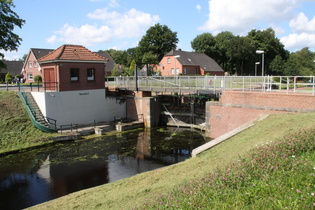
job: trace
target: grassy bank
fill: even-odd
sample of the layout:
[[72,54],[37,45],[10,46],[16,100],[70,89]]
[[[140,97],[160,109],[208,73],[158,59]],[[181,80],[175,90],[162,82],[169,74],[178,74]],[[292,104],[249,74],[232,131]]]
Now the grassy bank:
[[[184,206],[189,202],[194,205],[201,202],[206,206],[209,201],[209,191],[212,186],[201,188],[207,193],[201,194],[197,186],[202,185],[206,186],[208,184],[201,181],[208,178],[213,173],[226,173],[226,171],[231,165],[241,159],[244,164],[246,159],[241,157],[249,158],[248,153],[260,145],[286,137],[290,137],[297,133],[301,130],[315,128],[315,113],[305,113],[303,114],[293,114],[271,115],[265,120],[196,157],[175,165],[149,172],[137,175],[133,177],[71,194],[55,200],[33,207],[33,209],[113,209],[154,208],[176,208],[177,203],[171,203],[169,198],[177,200],[184,198],[180,201],[182,209],[191,208],[191,206]],[[222,202],[222,200],[228,199],[232,202],[222,206],[214,206],[214,208],[233,208],[232,203],[237,202],[241,195],[249,197],[252,202],[258,197],[251,197],[253,193],[241,185],[234,189],[233,185],[229,192],[225,191],[218,203]],[[290,180],[290,169],[285,166],[282,170],[286,172],[293,187],[293,191],[302,196],[301,191],[305,197],[307,192],[304,188],[298,186],[298,184],[308,184],[315,185],[310,180],[305,179],[300,182],[294,178]],[[269,188],[257,180],[256,187],[261,193],[257,195],[266,198],[274,195],[269,193]],[[309,164],[308,159],[314,160],[314,154],[311,152],[303,156],[299,153],[297,161],[301,161],[302,164]],[[184,186],[194,193],[201,195],[200,198],[188,195],[185,199],[181,193]],[[313,175],[303,168],[296,168],[300,173],[304,177]],[[267,183],[270,187],[274,184],[282,184],[281,182],[275,183],[272,182],[274,174],[270,174]],[[233,175],[239,176],[238,171],[243,169],[236,167],[233,171]],[[286,180],[281,174],[275,180]],[[222,190],[216,189],[211,192],[216,195]],[[260,168],[254,170],[256,174],[260,174]],[[192,202],[189,197],[196,199],[196,203]],[[248,167],[256,163],[247,162]],[[239,206],[246,208],[245,204]],[[264,163],[264,157],[260,160]],[[296,164],[296,162],[290,162],[290,164]],[[224,182],[219,184],[225,186]],[[173,207],[167,206],[169,204],[173,205]],[[239,194],[238,191],[244,189]],[[312,193],[311,188],[308,193]],[[262,198],[261,203],[265,202]],[[307,203],[308,206],[313,204]],[[191,184],[195,182],[198,184]]]
[[0,91],[0,149],[0,153],[3,153],[15,150],[19,150],[30,147],[45,144],[51,142],[51,137],[57,136],[59,134],[53,134],[45,133],[39,130],[33,126],[27,113],[21,101],[15,92],[11,91]]

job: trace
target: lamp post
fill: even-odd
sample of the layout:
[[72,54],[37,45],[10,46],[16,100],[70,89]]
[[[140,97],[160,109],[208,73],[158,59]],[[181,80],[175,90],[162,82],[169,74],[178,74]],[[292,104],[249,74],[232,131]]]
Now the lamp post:
[[174,74],[175,84],[177,84],[176,79],[177,81],[177,75],[178,73],[176,69],[176,59],[180,57],[180,55],[175,55],[174,58]]
[[266,53],[262,50],[256,50],[257,55],[258,54],[262,54],[262,76],[264,76],[264,53]]
[[259,63],[261,62],[256,62],[255,65],[255,76],[257,76],[257,65],[261,64]]

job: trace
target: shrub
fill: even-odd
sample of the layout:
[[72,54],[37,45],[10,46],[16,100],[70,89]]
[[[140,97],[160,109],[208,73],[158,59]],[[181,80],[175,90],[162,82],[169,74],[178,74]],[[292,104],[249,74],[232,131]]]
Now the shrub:
[[10,72],[8,72],[5,77],[5,81],[8,83],[11,83],[13,79],[13,77]]
[[42,82],[42,77],[40,75],[36,75],[34,78],[34,81],[37,82]]

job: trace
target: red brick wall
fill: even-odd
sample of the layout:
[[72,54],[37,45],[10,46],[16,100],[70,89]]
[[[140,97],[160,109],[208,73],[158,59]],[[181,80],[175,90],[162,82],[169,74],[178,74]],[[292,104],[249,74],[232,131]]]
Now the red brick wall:
[[315,111],[315,96],[308,95],[290,94],[263,93],[237,92],[224,92],[221,97],[219,102],[208,102],[206,106],[206,120],[209,124],[207,131],[209,137],[216,138],[242,125],[255,119],[262,114],[271,114],[289,112],[302,112]]
[[[105,75],[104,64],[96,63],[54,63],[50,64],[43,64],[42,67],[43,70],[47,68],[54,68],[56,71],[56,82],[58,82],[59,87],[59,91],[83,90],[94,89],[104,89],[105,87],[105,83],[104,79]],[[70,78],[70,69],[73,68],[78,68],[79,70],[79,81],[71,81]],[[90,68],[94,68],[95,70],[95,79],[96,80],[92,81],[87,80],[87,69]],[[44,79],[43,77],[44,81],[45,83],[45,77]]]
[[[24,65],[24,71],[22,73],[24,77],[26,83],[29,83],[34,82],[34,78],[37,75],[41,75],[42,73],[42,71],[38,71],[39,67],[39,64],[38,64],[36,59],[33,53],[31,51],[28,57],[28,59]],[[29,80],[27,74],[32,74],[33,78]],[[29,62],[33,63],[32,64],[31,68],[29,68]]]

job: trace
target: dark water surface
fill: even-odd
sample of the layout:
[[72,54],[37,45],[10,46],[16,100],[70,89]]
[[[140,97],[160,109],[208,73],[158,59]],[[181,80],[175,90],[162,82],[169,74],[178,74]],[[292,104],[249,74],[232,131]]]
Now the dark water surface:
[[163,128],[155,129],[141,129],[111,136],[104,136],[91,140],[86,140],[63,143],[18,154],[14,154],[0,158],[0,209],[20,209],[28,207],[63,196],[76,191],[104,184],[169,165],[183,161],[189,158],[192,150],[207,141],[198,131],[187,129]]

